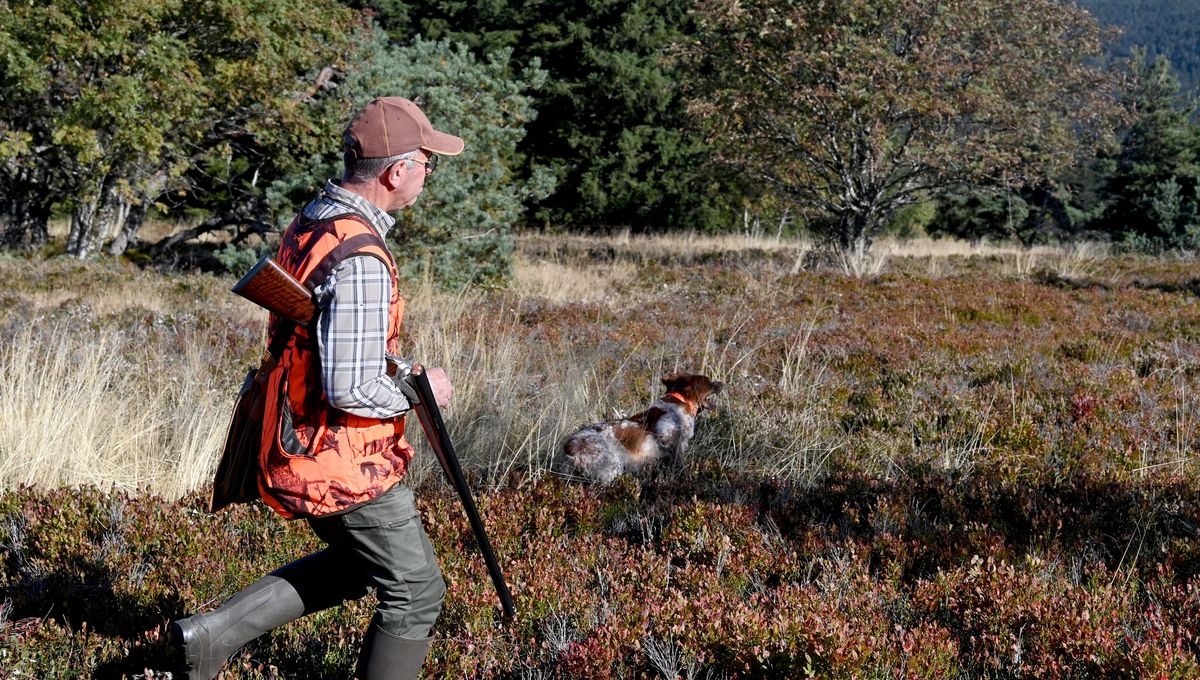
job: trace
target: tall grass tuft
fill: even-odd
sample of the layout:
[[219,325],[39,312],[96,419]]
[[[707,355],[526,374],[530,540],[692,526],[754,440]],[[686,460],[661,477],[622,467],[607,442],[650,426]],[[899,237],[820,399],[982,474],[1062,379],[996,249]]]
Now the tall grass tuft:
[[58,324],[46,328],[24,327],[0,351],[0,434],[0,485],[68,486],[95,485],[103,489],[149,490],[174,498],[200,486],[212,473],[214,452],[226,428],[226,398],[212,386],[211,369],[197,352],[189,352],[181,361],[153,363],[137,360],[145,350],[115,331],[93,335]]

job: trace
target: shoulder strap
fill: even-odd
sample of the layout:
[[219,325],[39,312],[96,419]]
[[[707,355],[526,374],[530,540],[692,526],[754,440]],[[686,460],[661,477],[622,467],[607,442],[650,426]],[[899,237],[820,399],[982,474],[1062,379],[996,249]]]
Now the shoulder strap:
[[387,252],[386,246],[370,227],[368,231],[349,237],[325,255],[303,283],[310,291],[314,291],[326,282],[335,267],[344,260],[365,247],[374,245]]
[[[303,283],[310,291],[314,291],[326,282],[336,266],[359,250],[374,245],[388,253],[386,246],[370,227],[368,231],[349,237],[324,256]],[[295,321],[288,320],[284,322],[273,336],[260,370],[267,372],[271,370],[298,325]]]

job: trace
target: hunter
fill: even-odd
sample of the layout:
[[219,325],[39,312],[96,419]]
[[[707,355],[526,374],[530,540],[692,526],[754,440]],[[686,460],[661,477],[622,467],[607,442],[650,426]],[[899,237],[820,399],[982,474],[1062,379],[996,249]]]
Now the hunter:
[[[400,356],[399,331],[405,303],[398,290],[397,265],[384,239],[396,220],[387,213],[412,206],[437,167],[439,155],[455,156],[465,148],[461,138],[435,130],[417,104],[398,96],[374,99],[353,117],[343,136],[343,178],[329,181],[285,230],[276,260],[283,269],[312,288],[318,316],[308,325],[289,324],[273,314],[268,325],[268,341],[283,347],[267,381],[257,485],[263,501],[285,518],[303,518],[327,547],[278,569],[247,586],[215,610],[172,622],[171,631],[184,656],[188,680],[212,680],[232,654],[252,639],[304,615],[362,597],[373,587],[379,599],[357,662],[359,680],[409,680],[417,677],[424,663],[447,588],[416,507],[412,490],[402,482],[414,451],[404,437],[405,415],[417,398],[409,384],[389,376],[388,365]],[[437,403],[448,402],[453,388],[441,368],[426,370]]]

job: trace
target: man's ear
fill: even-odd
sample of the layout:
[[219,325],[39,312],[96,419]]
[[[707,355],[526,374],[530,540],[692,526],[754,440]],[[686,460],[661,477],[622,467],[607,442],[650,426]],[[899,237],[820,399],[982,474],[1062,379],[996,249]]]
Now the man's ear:
[[398,186],[401,178],[407,169],[407,161],[400,160],[389,165],[382,174],[380,178],[385,187],[390,190]]

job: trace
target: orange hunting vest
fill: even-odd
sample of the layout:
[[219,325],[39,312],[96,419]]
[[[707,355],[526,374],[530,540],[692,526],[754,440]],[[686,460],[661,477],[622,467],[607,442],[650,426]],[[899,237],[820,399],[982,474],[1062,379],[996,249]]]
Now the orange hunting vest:
[[[322,388],[315,322],[296,326],[267,382],[260,461],[259,489],[265,502],[285,517],[311,517],[340,512],[370,501],[401,480],[414,453],[404,436],[404,414],[387,420],[358,416],[331,407]],[[299,216],[286,230],[277,255],[277,264],[312,289],[314,281],[323,281],[336,264],[352,254],[374,256],[386,263],[392,279],[386,349],[393,354],[399,354],[398,337],[405,301],[400,297],[395,260],[371,227],[357,215],[346,215],[326,221],[310,221]],[[276,333],[286,332],[291,323],[274,315],[269,319],[268,344]]]

